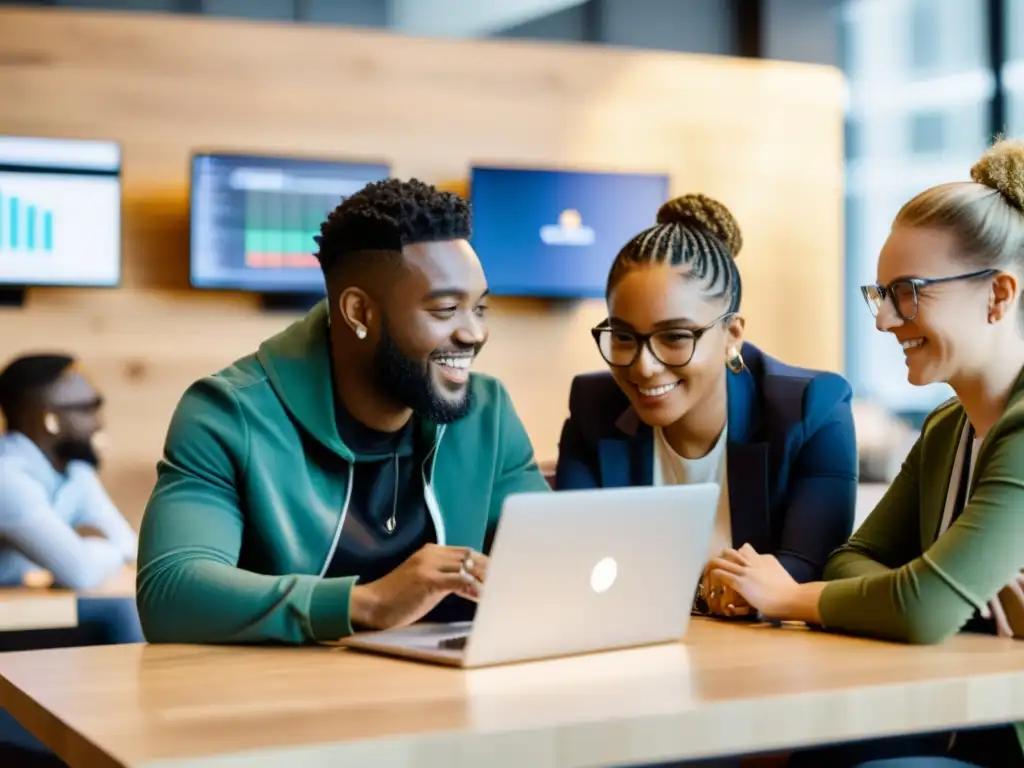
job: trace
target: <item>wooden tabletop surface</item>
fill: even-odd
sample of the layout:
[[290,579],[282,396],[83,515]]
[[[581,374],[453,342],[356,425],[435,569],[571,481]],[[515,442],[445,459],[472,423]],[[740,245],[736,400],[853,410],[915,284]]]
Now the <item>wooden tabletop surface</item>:
[[27,587],[0,587],[0,632],[42,629],[64,629],[78,626],[77,600],[73,592],[35,588]]
[[596,766],[765,751],[844,740],[1024,719],[1024,646],[1012,640],[964,634],[941,646],[914,647],[833,636],[794,627],[773,628],[695,620],[685,643],[467,671],[385,658],[327,647],[287,648],[129,645],[53,650],[0,655],[0,702],[74,768],[123,766],[212,768],[343,765],[423,768],[469,766]]
[[130,564],[113,578],[95,588],[77,593],[71,590],[50,588],[54,578],[49,572],[40,570],[29,573],[24,586],[10,587],[0,587],[0,632],[45,629],[63,629],[75,627],[78,623],[77,597],[115,597],[134,598],[136,567]]

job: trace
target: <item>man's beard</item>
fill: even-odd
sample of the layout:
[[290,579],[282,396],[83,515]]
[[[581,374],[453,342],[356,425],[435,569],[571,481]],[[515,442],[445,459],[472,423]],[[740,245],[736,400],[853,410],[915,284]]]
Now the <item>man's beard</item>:
[[66,462],[75,461],[82,461],[89,464],[98,470],[100,462],[99,457],[90,440],[72,439],[65,439],[57,443],[54,447],[55,452],[59,458]]
[[467,382],[462,397],[458,400],[451,400],[439,392],[432,379],[430,365],[410,358],[401,352],[390,333],[385,317],[373,363],[375,384],[394,399],[435,423],[446,424],[456,421],[467,415],[472,405],[472,393],[471,380]]

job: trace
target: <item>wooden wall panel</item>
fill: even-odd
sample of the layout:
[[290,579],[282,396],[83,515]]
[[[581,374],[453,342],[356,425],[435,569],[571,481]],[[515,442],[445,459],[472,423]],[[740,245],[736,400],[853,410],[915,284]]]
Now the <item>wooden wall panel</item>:
[[[751,340],[791,362],[835,370],[841,365],[842,78],[837,71],[821,67],[571,45],[422,39],[377,32],[182,17],[7,8],[0,11],[0,133],[115,139],[124,147],[124,288],[100,291],[35,290],[24,309],[0,310],[0,360],[29,349],[66,348],[81,356],[109,397],[107,420],[112,443],[105,475],[116,501],[136,520],[151,486],[169,414],[186,384],[246,353],[295,316],[262,314],[247,295],[189,292],[187,284],[187,194],[189,154],[194,148],[391,159],[396,174],[457,185],[473,161],[572,168],[670,172],[675,194],[696,190],[718,197],[735,210],[747,240],[739,261],[746,285],[744,310]],[[554,303],[510,299],[495,304],[490,341],[479,367],[505,379],[541,459],[554,459],[571,377],[602,365],[586,330],[603,316],[602,302]]]

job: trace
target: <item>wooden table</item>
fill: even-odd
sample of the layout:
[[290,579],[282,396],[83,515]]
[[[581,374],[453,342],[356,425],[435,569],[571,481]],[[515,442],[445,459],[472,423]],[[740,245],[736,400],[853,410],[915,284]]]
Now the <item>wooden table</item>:
[[252,768],[343,765],[430,768],[469,766],[594,766],[760,752],[852,739],[1024,720],[1024,646],[1011,640],[965,635],[936,647],[913,647],[825,635],[800,628],[767,628],[695,620],[686,643],[469,671],[388,659],[334,648],[259,648],[132,645],[53,650],[0,655],[0,703],[73,767]]
[[136,568],[132,565],[126,567],[115,577],[95,588],[78,593],[65,589],[53,589],[48,586],[52,581],[52,575],[45,571],[34,572],[29,580],[34,586],[0,587],[0,632],[28,630],[64,629],[76,627],[78,623],[77,597],[134,597]]
[[63,629],[75,627],[78,622],[77,599],[72,591],[41,589],[30,587],[2,587],[0,591],[0,632],[43,629]]

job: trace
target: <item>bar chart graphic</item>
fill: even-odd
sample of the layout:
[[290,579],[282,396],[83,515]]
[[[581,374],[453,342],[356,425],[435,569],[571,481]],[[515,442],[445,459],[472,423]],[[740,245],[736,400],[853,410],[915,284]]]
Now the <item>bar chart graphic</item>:
[[0,172],[0,284],[49,285],[116,285],[120,278],[120,180],[116,177]]
[[44,255],[53,253],[53,212],[30,201],[24,200],[16,195],[6,194],[4,189],[0,187],[0,253],[7,251]]
[[339,202],[340,196],[311,193],[250,190],[245,192],[244,245],[246,266],[253,268],[304,268],[319,269],[318,261],[313,254],[317,247],[314,238],[320,231],[320,225],[326,216]]
[[349,196],[361,190],[367,183],[388,178],[391,170],[386,164],[224,154],[207,154],[194,156],[191,191],[190,281],[198,288],[227,288],[246,291],[321,294],[325,289],[323,274],[315,254],[320,249],[315,239],[327,215]]

